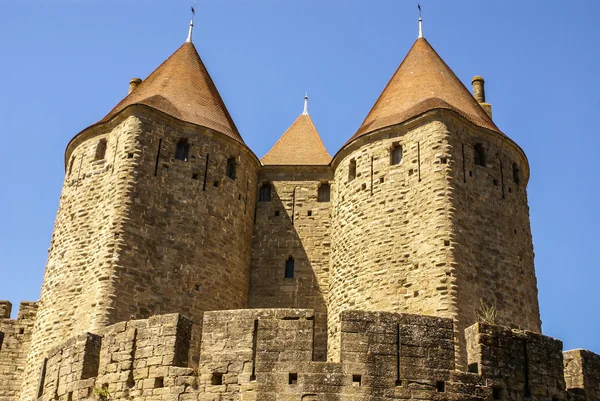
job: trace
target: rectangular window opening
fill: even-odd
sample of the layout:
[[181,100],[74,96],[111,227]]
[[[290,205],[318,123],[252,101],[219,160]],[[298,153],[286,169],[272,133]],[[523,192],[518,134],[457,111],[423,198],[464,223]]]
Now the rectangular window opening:
[[187,138],[181,138],[176,145],[175,155],[174,156],[175,160],[186,161],[187,163],[188,159],[190,146],[189,142]]
[[284,278],[293,278],[294,276],[294,259],[291,255],[287,260],[285,266],[285,271]]
[[436,384],[436,391],[439,392],[445,392],[445,381],[437,381]]
[[271,199],[271,184],[268,182],[262,183],[259,189],[259,196],[258,201],[261,202],[269,202]]
[[310,209],[307,213],[307,214],[310,218],[312,216],[312,212]]
[[226,176],[231,179],[235,181],[236,175],[236,159],[235,157],[231,157],[227,159],[226,172]]
[[403,152],[401,144],[395,143],[394,144],[391,151],[391,165],[397,165],[401,163],[402,159]]
[[330,202],[330,184],[328,183],[321,183],[318,190],[318,202]]
[[355,179],[356,177],[357,164],[355,159],[351,159],[349,165],[349,173],[348,180],[349,182]]
[[296,373],[289,373],[288,382],[288,384],[293,385],[297,384],[298,378],[298,374]]
[[222,385],[223,383],[223,374],[221,373],[215,372],[212,374],[211,383],[213,385]]
[[359,374],[353,374],[352,377],[352,385],[355,386],[361,386],[362,384],[362,376]]
[[107,146],[107,140],[105,139],[100,139],[97,144],[96,147],[94,160],[96,161],[105,159],[105,157]]
[[468,365],[468,372],[471,373],[479,373],[478,368],[478,363],[472,363]]

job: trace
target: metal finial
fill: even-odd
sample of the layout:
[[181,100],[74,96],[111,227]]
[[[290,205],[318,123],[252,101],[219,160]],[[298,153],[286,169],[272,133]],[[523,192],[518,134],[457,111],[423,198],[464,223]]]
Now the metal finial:
[[422,17],[421,12],[422,12],[421,8],[420,3],[418,3],[419,17],[418,21],[419,25],[419,31],[418,38],[423,38],[422,21]]
[[308,115],[308,96],[309,95],[305,94],[304,101],[304,109],[302,114],[304,115]]
[[[191,8],[192,16],[190,23],[188,35],[186,42],[192,43],[192,35],[194,23],[195,9],[193,5]],[[194,4],[195,6],[195,1]]]

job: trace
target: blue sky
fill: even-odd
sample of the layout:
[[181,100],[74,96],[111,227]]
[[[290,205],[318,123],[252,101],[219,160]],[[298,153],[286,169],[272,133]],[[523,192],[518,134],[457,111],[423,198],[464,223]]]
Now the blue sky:
[[[525,150],[531,166],[529,193],[543,331],[564,341],[565,349],[588,348],[600,354],[600,299],[597,295],[600,271],[596,250],[598,246],[600,181],[595,159],[600,143],[596,121],[600,107],[600,86],[597,75],[600,70],[600,2],[569,0],[522,1],[422,0],[425,36],[466,85],[475,74],[485,76],[487,99],[493,105],[495,123]],[[63,154],[67,142],[82,129],[102,118],[127,92],[130,77],[145,77],[186,40],[190,0],[153,1],[45,0],[25,3],[15,0],[0,0],[0,120],[1,124],[0,215],[0,297],[14,303],[38,298],[64,173]],[[301,112],[304,92],[310,95],[309,111],[331,155],[355,132],[417,36],[416,1],[216,0],[198,2],[194,41],[244,139],[261,158]]]

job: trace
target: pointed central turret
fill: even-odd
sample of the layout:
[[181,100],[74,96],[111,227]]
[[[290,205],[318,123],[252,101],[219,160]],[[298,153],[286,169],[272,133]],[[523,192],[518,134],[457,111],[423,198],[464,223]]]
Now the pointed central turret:
[[326,165],[330,163],[331,157],[327,151],[316,129],[308,112],[308,96],[305,96],[304,108],[303,112],[285,132],[282,136],[272,148],[261,160],[264,165]]
[[453,110],[474,124],[497,132],[501,132],[459,79],[431,46],[425,38],[419,37],[416,41],[380,96],[357,132],[350,140],[351,141],[358,137],[381,128],[401,123],[433,109],[449,109]]
[[140,104],[148,106],[184,121],[206,127],[222,133],[244,143],[229,113],[204,64],[200,58],[193,43],[189,41],[184,44],[143,81],[106,116],[100,122],[107,121],[129,106],[136,104]]

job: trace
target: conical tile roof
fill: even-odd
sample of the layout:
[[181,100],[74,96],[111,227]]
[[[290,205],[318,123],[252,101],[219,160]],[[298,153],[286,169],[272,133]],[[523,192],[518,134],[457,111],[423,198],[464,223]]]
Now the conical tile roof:
[[425,38],[418,38],[378,99],[359,129],[349,142],[365,134],[381,128],[401,123],[428,111],[435,109],[452,109],[474,124],[500,133],[502,133],[467,89],[431,46]]
[[139,104],[145,105],[163,112],[181,120],[206,127],[224,134],[240,142],[244,143],[230,115],[205,66],[201,60],[194,45],[190,42],[186,42],[142,82],[107,115],[100,122],[107,121],[130,105]]
[[309,115],[302,113],[286,131],[272,148],[260,161],[265,165],[327,165],[331,162],[331,157],[327,151]]

